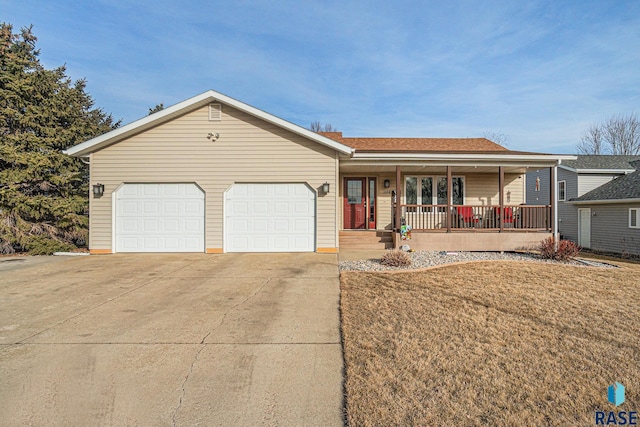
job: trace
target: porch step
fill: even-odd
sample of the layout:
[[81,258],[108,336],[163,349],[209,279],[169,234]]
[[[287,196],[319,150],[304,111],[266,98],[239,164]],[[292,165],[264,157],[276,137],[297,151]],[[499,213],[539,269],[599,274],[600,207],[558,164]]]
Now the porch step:
[[340,249],[368,249],[372,250],[391,249],[393,248],[393,237],[391,231],[371,230],[350,230],[348,231],[340,231],[339,236]]

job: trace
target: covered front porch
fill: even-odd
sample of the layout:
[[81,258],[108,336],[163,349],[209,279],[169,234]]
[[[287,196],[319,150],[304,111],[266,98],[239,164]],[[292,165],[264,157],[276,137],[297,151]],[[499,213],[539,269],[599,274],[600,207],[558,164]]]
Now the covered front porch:
[[[440,161],[387,161],[370,162],[354,160],[340,162],[341,236],[349,236],[348,244],[358,235],[350,230],[375,230],[389,233],[395,248],[405,244],[416,250],[477,251],[507,251],[532,248],[555,233],[554,209],[555,169],[558,160],[548,158],[541,161],[507,159],[489,164],[478,159],[451,161],[446,164]],[[540,206],[525,204],[527,168],[553,167],[554,177],[550,185],[552,205]],[[348,240],[341,237],[340,247]]]

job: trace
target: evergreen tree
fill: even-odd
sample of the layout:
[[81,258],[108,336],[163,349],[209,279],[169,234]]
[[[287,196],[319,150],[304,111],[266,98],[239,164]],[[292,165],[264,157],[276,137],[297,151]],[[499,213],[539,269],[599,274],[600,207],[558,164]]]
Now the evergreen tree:
[[88,235],[88,167],[81,160],[63,154],[62,150],[113,129],[119,125],[111,115],[93,107],[93,99],[85,92],[86,80],[73,81],[65,75],[66,69],[62,66],[48,71],[41,65],[32,28],[22,28],[19,34],[14,34],[11,24],[0,23],[0,253],[12,253],[16,251],[27,251],[33,254],[46,254],[62,250],[70,250],[86,243]]

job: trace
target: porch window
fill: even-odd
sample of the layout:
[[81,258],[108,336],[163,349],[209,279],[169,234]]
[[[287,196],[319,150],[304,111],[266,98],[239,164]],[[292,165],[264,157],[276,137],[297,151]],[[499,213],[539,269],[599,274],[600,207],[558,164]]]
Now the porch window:
[[561,201],[566,201],[566,181],[562,180],[564,181],[558,181],[558,200]]
[[[447,194],[447,177],[417,176],[405,176],[405,204],[430,205],[448,205]],[[452,177],[452,204],[457,205],[464,205],[464,177]],[[423,208],[425,212],[431,208]]]
[[640,208],[630,208],[629,211],[629,228],[640,228]]

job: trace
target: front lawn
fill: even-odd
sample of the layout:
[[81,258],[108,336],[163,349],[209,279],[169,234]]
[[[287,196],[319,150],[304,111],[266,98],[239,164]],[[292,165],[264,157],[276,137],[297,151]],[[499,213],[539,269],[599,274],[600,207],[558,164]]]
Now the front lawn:
[[[640,411],[640,264],[618,262],[619,269],[580,267],[530,262],[503,261],[456,264],[416,273],[377,273],[343,272],[341,276],[341,308],[346,371],[347,417],[350,426],[399,425],[559,425],[595,425],[595,410]],[[617,408],[607,402],[607,387],[616,381],[626,385],[626,402]]]

